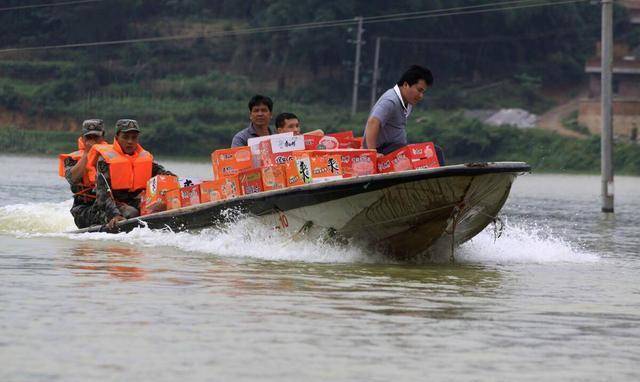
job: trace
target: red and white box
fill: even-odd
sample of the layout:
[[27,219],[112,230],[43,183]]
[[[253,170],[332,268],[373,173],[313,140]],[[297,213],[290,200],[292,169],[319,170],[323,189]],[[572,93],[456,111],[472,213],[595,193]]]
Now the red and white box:
[[377,159],[377,168],[379,173],[386,173],[410,170],[413,169],[413,165],[409,156],[409,147],[404,147],[389,154],[384,156]]
[[261,141],[258,146],[259,150],[259,167],[281,165],[293,159],[292,152],[297,151],[302,151],[305,149],[304,136],[293,136],[275,137],[272,139]]
[[180,202],[182,207],[185,207],[200,204],[201,200],[200,199],[200,189],[199,185],[193,185],[189,186],[180,188]]
[[338,150],[334,153],[341,155],[343,176],[346,178],[351,177],[358,176],[371,175],[377,173],[377,154],[376,150],[360,149],[346,149],[344,150]]

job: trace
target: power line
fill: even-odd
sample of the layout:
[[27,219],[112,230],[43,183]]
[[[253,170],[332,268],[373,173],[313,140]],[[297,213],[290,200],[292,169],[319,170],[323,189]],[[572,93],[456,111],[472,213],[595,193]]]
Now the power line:
[[47,7],[51,7],[69,5],[100,2],[104,0],[76,0],[74,1],[68,1],[56,3],[40,4],[28,5],[8,7],[0,8],[0,12],[14,10],[29,9]]
[[[217,38],[265,33],[317,29],[358,24],[358,19],[344,19],[338,20],[323,21],[275,26],[258,27],[235,30],[206,32],[205,33],[154,37],[82,43],[77,43],[43,46],[1,49],[0,53],[84,47],[89,47],[126,44],[131,43],[172,41],[203,38]],[[489,4],[424,11],[401,13],[389,15],[364,17],[362,22],[366,24],[422,19],[449,16],[466,15],[529,8],[565,5],[575,3],[584,3],[590,0],[563,0],[551,2],[535,0],[521,0],[517,1],[506,1]]]

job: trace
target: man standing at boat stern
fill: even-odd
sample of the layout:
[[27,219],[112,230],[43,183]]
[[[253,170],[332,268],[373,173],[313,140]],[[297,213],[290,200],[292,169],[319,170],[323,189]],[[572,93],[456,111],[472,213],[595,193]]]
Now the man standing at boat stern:
[[235,134],[233,138],[231,147],[247,146],[249,137],[250,138],[275,134],[269,125],[271,120],[273,107],[273,101],[268,97],[261,95],[254,95],[248,103],[250,121],[249,126]]
[[175,175],[154,161],[151,153],[143,149],[139,142],[140,129],[137,121],[130,119],[121,119],[116,122],[116,134],[113,145],[96,145],[92,151],[88,162],[96,168],[96,201],[92,209],[93,213],[91,225],[102,224],[109,230],[113,230],[116,223],[122,220],[139,216],[140,201],[140,194],[146,187],[147,181],[152,177],[158,175]]
[[[395,86],[384,93],[378,100],[371,110],[365,129],[363,139],[363,148],[375,148],[380,154],[385,155],[390,153],[407,145],[406,124],[413,107],[422,100],[427,89],[433,85],[433,76],[430,70],[414,64],[405,72]],[[441,148],[436,145],[436,151],[440,164],[444,166],[444,157]]]

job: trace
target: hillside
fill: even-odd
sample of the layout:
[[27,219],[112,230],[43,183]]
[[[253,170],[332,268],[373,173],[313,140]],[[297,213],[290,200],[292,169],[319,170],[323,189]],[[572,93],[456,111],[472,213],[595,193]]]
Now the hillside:
[[[574,88],[583,80],[583,65],[599,35],[599,8],[585,3],[517,9],[489,9],[486,1],[415,1],[404,7],[384,1],[227,1],[115,0],[68,6],[28,9],[0,13],[0,32],[3,36],[3,47],[27,47],[164,37],[170,40],[58,49],[26,50],[0,53],[0,146],[5,151],[54,153],[72,148],[81,120],[91,117],[103,118],[109,126],[122,117],[139,119],[144,129],[144,144],[153,151],[168,155],[206,156],[214,148],[227,146],[234,132],[247,124],[247,100],[255,93],[271,95],[275,102],[274,114],[288,110],[300,115],[304,129],[362,130],[369,105],[375,37],[382,36],[379,93],[392,85],[406,66],[417,62],[431,67],[437,79],[423,104],[416,110],[415,117],[426,116],[443,131],[424,130],[414,121],[413,139],[442,140],[453,158],[515,159],[490,135],[475,143],[492,146],[495,153],[484,150],[464,151],[462,141],[445,137],[458,135],[446,117],[464,108],[522,107],[540,114],[556,105],[542,94],[547,86]],[[370,23],[365,28],[362,56],[359,114],[349,117],[354,50],[354,25],[345,23],[327,28],[269,31],[272,26],[351,19],[355,16],[380,17],[400,13],[422,12],[422,18]],[[469,8],[486,9],[485,13],[438,16],[437,9]],[[625,23],[624,11],[616,12],[616,32],[636,38]],[[488,132],[492,129],[459,119],[456,124]],[[542,168],[559,169],[564,167],[533,158]],[[504,130],[515,142],[522,131]],[[548,133],[551,140],[564,139]],[[267,32],[246,32],[258,28]],[[537,133],[526,135],[539,140]],[[7,5],[24,3],[10,0]],[[585,170],[574,166],[567,169]]]

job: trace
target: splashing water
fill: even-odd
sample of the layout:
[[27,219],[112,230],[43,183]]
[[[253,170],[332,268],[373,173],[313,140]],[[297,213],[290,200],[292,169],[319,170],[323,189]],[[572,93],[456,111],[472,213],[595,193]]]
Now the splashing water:
[[461,262],[470,263],[533,263],[572,262],[578,263],[587,262],[595,262],[601,259],[597,255],[583,251],[575,245],[554,234],[549,228],[530,224],[522,225],[506,223],[503,234],[496,240],[493,231],[490,226],[471,240],[460,247],[456,253],[456,259]]
[[[389,263],[391,260],[365,246],[352,242],[345,245],[319,240],[304,239],[296,241],[251,217],[233,216],[225,226],[205,229],[193,232],[173,232],[169,230],[153,230],[143,227],[137,228],[130,232],[117,234],[99,233],[69,234],[64,232],[76,229],[69,211],[71,200],[60,203],[42,203],[20,204],[0,207],[0,234],[9,234],[24,238],[35,237],[64,237],[72,240],[87,241],[117,241],[135,246],[154,247],[171,247],[187,252],[197,252],[228,257],[245,257],[266,260],[277,260],[315,262],[374,263]],[[550,234],[547,228],[528,225],[507,224],[501,237],[495,240],[490,227],[456,250],[456,260],[463,263],[538,263],[561,262],[594,262],[599,260],[599,256],[582,251],[560,237]]]
[[76,229],[73,219],[69,211],[73,202],[71,199],[67,201],[56,203],[37,203],[17,204],[0,207],[0,234],[13,234],[18,235],[31,234],[58,233],[70,230]]

